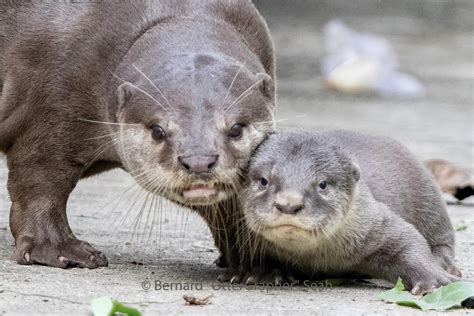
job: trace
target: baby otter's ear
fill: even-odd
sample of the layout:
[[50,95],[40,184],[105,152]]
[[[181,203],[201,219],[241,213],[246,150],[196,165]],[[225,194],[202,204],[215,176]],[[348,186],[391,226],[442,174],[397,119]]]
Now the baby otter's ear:
[[359,181],[361,173],[360,167],[356,164],[357,163],[352,162],[352,173],[356,182]]
[[117,98],[118,109],[121,110],[128,104],[133,95],[136,91],[136,89],[133,84],[127,82],[122,84],[117,88],[116,94]]
[[275,94],[275,87],[274,83],[272,79],[268,74],[264,73],[257,73],[256,76],[259,83],[259,88],[264,97],[271,100],[274,100]]

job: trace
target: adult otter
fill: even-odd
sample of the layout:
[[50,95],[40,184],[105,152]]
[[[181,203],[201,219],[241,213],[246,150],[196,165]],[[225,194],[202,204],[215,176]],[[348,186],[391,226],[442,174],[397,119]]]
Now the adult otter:
[[8,188],[11,198],[10,227],[16,243],[15,259],[21,264],[37,263],[55,267],[76,266],[94,268],[108,264],[105,256],[86,242],[77,239],[69,228],[66,212],[66,201],[79,179],[119,166],[131,173],[144,188],[197,211],[209,222],[216,242],[226,258],[230,256],[227,245],[231,242],[224,228],[232,218],[231,208],[223,209],[238,187],[242,168],[246,166],[251,153],[273,128],[273,113],[275,100],[273,48],[266,24],[250,1],[192,1],[155,1],[39,2],[8,1],[2,5],[0,43],[2,94],[0,108],[0,150],[6,154],[9,171]]
[[[438,189],[423,165],[404,147],[392,140],[343,131],[316,133],[278,133],[270,136],[258,149],[249,166],[249,185],[242,196],[243,210],[248,226],[254,233],[256,242],[266,253],[306,276],[313,277],[320,273],[333,275],[353,272],[394,281],[400,276],[407,287],[415,294],[423,294],[454,280],[461,274],[452,261],[454,253],[454,232]],[[245,277],[261,277],[250,274]]]

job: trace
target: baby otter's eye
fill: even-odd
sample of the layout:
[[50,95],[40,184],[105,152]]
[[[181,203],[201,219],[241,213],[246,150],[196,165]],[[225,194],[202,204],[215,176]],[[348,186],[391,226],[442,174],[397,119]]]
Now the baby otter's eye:
[[321,190],[325,190],[327,187],[327,181],[323,180],[324,181],[321,181],[318,185]]
[[233,125],[229,131],[229,137],[234,138],[239,138],[241,137],[243,132],[243,128],[242,124],[238,123],[237,123]]
[[263,176],[260,180],[260,183],[262,187],[266,187],[268,184],[268,180],[264,177]]
[[166,133],[163,128],[159,125],[157,124],[155,124],[151,126],[152,132],[152,136],[154,140],[159,141],[160,141],[166,138]]

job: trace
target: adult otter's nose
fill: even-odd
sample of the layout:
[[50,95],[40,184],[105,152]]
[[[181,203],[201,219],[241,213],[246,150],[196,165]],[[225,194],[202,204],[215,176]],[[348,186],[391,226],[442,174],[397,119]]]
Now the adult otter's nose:
[[274,205],[277,210],[284,214],[293,215],[304,209],[303,196],[297,193],[289,192],[277,194],[276,200]]
[[218,155],[195,155],[191,156],[187,156],[183,157],[183,156],[178,157],[180,164],[186,169],[191,172],[196,173],[203,173],[209,171],[217,165],[218,159]]

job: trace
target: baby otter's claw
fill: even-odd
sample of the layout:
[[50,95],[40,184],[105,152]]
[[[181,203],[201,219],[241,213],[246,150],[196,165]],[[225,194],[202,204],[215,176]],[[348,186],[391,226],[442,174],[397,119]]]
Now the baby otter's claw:
[[285,269],[263,269],[258,267],[254,267],[249,271],[238,271],[230,269],[226,270],[218,276],[218,281],[223,282],[229,282],[233,284],[242,283],[240,284],[251,285],[268,284],[277,285],[281,285],[285,283],[291,284],[295,284],[297,282],[291,270]]
[[238,284],[242,283],[241,281],[241,277],[239,275],[235,275],[230,279],[230,283],[233,284]]

